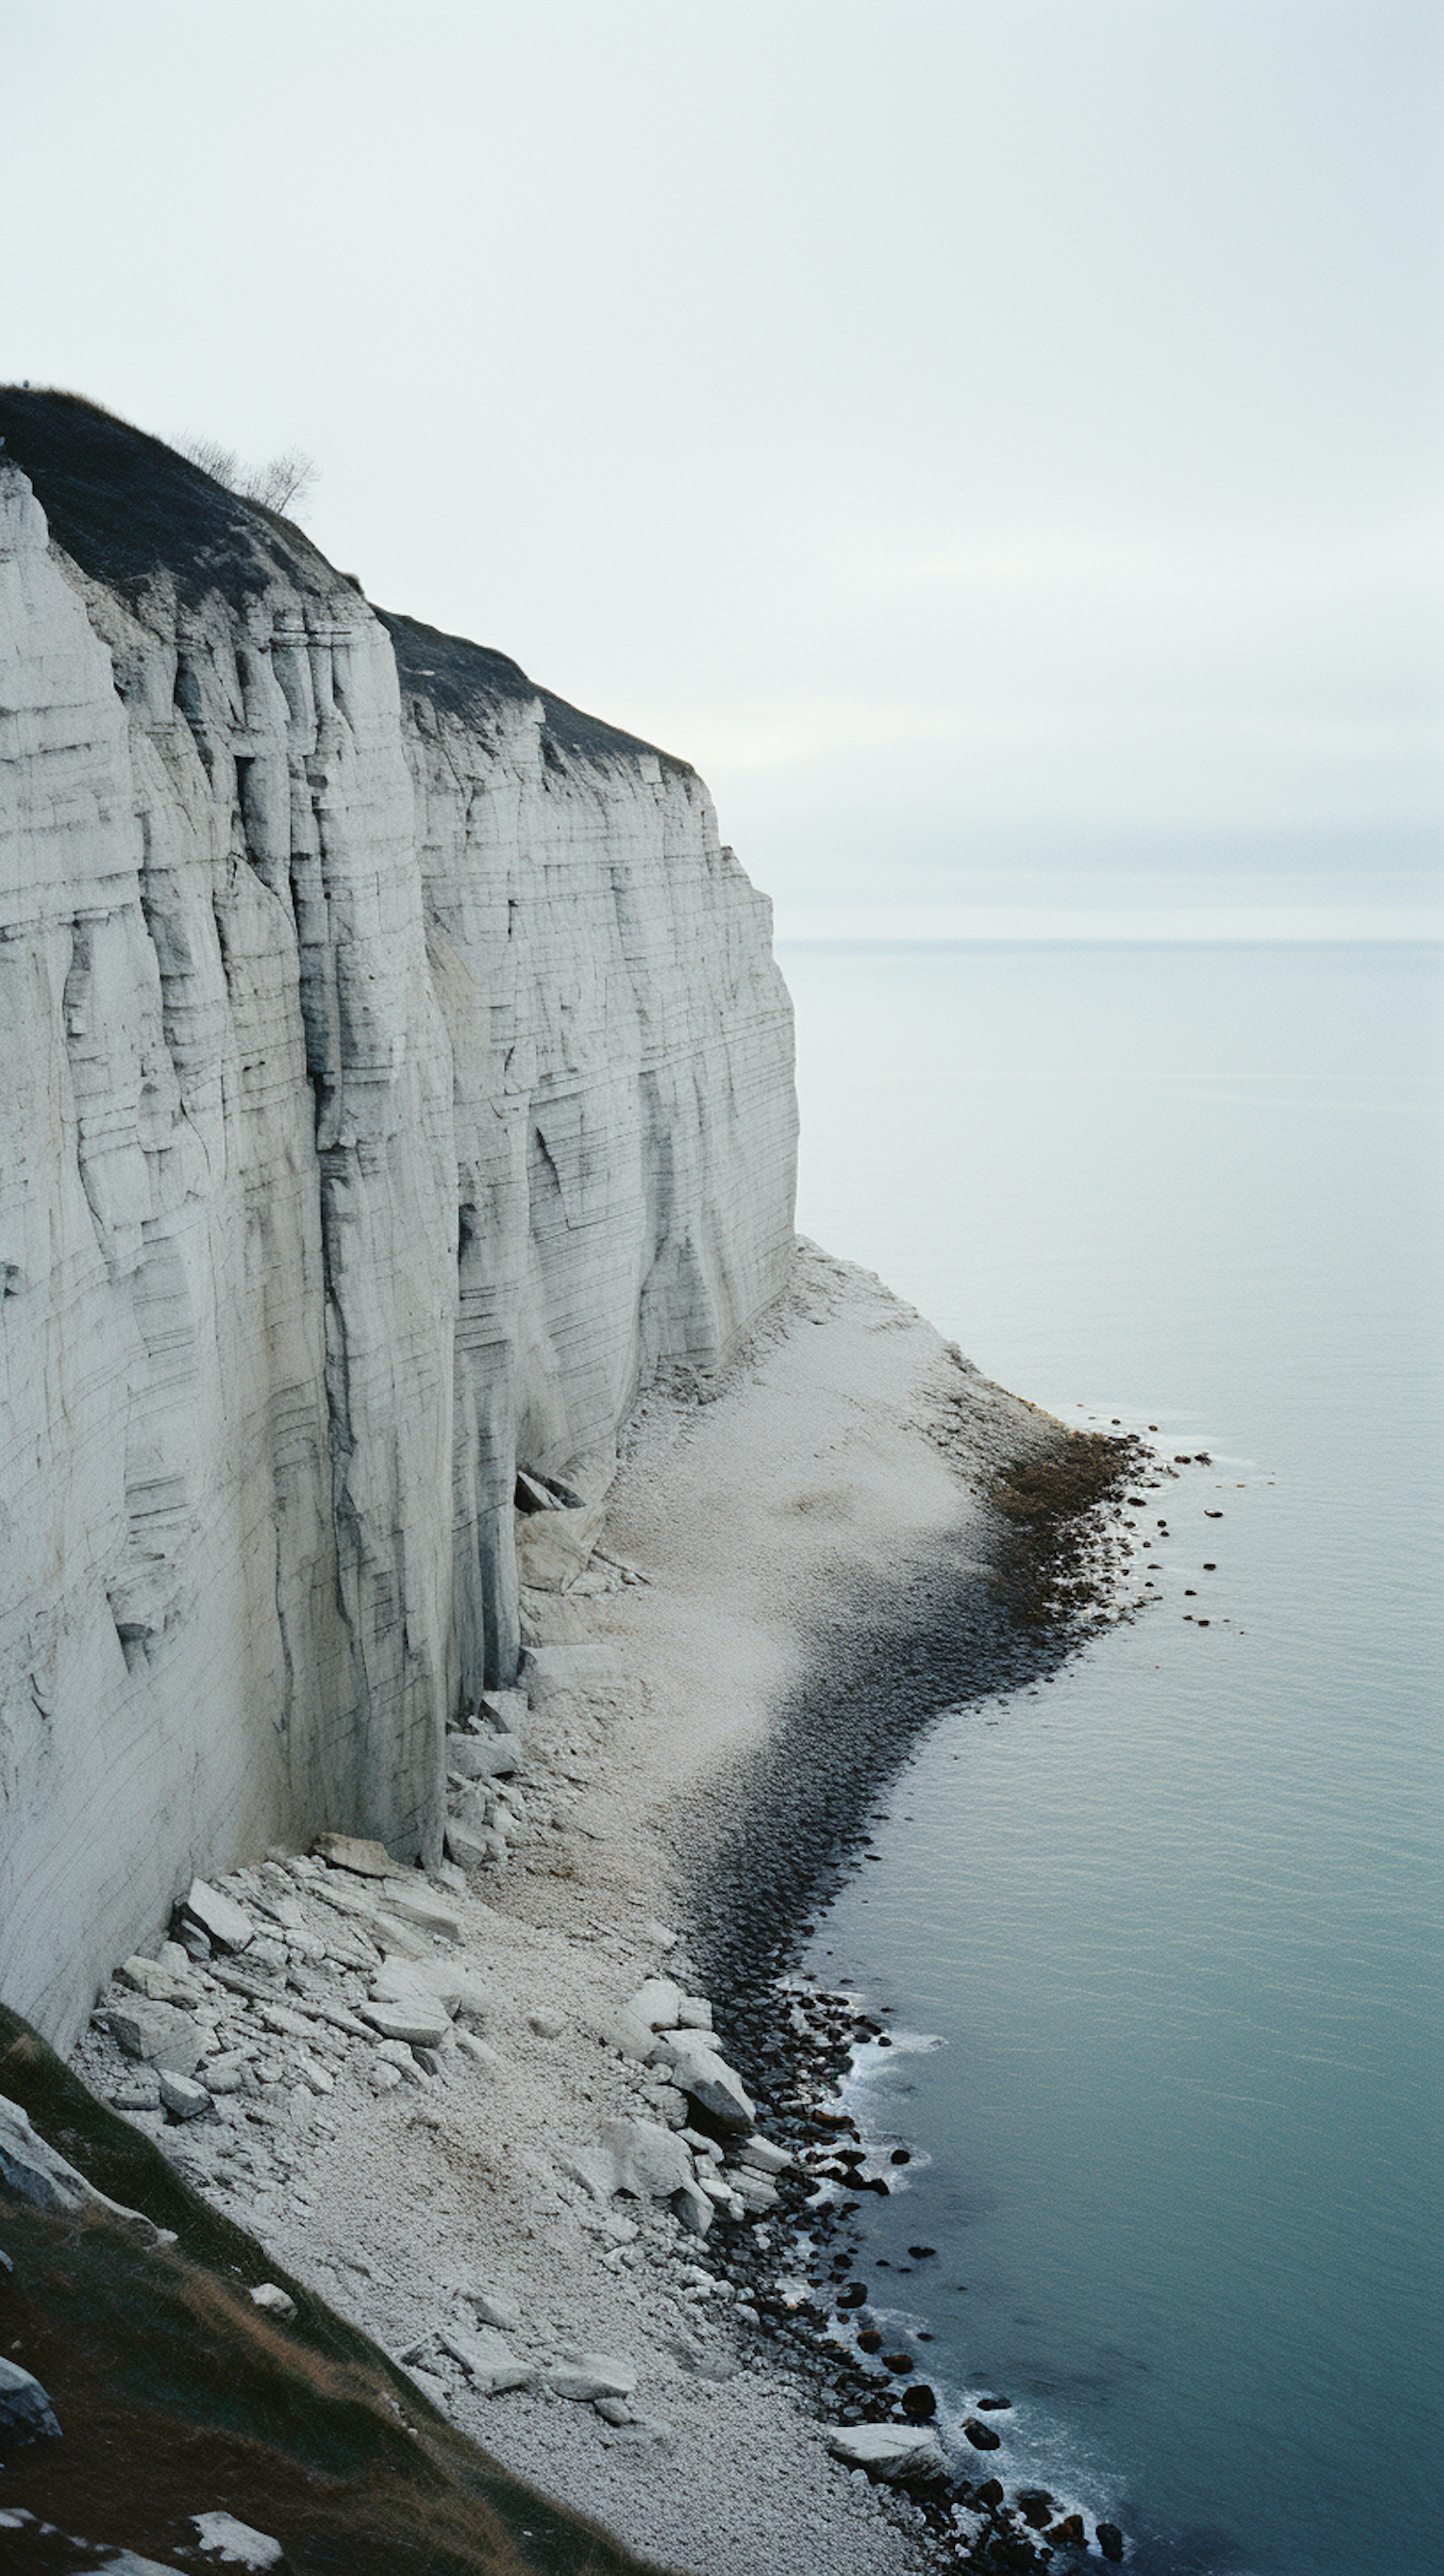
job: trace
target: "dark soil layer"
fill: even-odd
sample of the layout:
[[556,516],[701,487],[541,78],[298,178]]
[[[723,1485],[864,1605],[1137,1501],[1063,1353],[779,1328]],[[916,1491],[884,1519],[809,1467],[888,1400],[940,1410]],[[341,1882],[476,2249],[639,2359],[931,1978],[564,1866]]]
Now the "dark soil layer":
[[[238,608],[279,580],[320,601],[354,577],[337,573],[295,523],[233,492],[177,451],[82,397],[50,388],[0,386],[0,432],[4,458],[24,471],[47,515],[52,537],[83,571],[139,609],[151,582],[167,582],[181,603],[194,609],[215,594]],[[497,700],[543,703],[543,754],[554,767],[568,754],[607,760],[654,752],[670,771],[690,777],[691,766],[541,690],[509,656],[378,609],[392,640],[405,694],[484,733]]]
[[184,604],[195,607],[215,593],[237,606],[280,579],[320,598],[334,588],[338,577],[295,524],[233,493],[167,445],[81,397],[57,390],[0,386],[0,427],[5,459],[24,471],[47,515],[52,537],[86,573],[136,605],[150,581],[167,578]]
[[[61,2438],[5,2445],[0,2507],[27,2510],[41,2527],[6,2535],[7,2564],[77,2570],[121,2545],[179,2566],[203,2566],[190,2516],[220,2509],[282,2541],[290,2576],[616,2576],[642,2576],[646,2563],[504,2471],[439,2415],[375,2345],[267,2259],[247,2233],[205,2206],[142,2135],[102,2106],[20,2018],[0,2008],[0,2092],[23,2105],[36,2128],[98,2188],[178,2233],[174,2248],[147,2247],[107,2215],[62,2219],[6,2194],[0,2202],[0,2235],[13,2269],[0,2272],[0,2348],[44,2385],[62,2429]],[[297,2304],[295,2321],[280,2325],[253,2307],[248,2288],[270,2278]]]
[[486,728],[490,702],[500,698],[540,700],[543,708],[542,754],[552,762],[562,751],[605,760],[651,753],[672,773],[694,776],[691,765],[578,709],[534,684],[510,657],[383,609],[376,609],[392,640],[403,691],[473,728]]

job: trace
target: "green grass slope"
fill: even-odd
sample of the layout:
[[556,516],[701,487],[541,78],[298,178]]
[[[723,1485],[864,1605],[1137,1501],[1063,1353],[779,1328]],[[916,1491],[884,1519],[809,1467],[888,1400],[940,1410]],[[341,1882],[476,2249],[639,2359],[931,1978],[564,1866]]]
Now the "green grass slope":
[[[44,2384],[62,2427],[62,2439],[5,2446],[0,2501],[59,2528],[48,2544],[31,2535],[26,2563],[71,2567],[93,2563],[83,2554],[55,2555],[62,2533],[199,2568],[191,2515],[221,2509],[280,2540],[293,2576],[643,2576],[650,2564],[510,2476],[449,2424],[374,2344],[266,2257],[253,2238],[200,2201],[147,2139],[99,2103],[21,2018],[0,2006],[0,2092],[24,2107],[37,2131],[99,2190],[177,2234],[174,2247],[150,2249],[103,2213],[63,2219],[0,2191],[0,2242],[14,2269],[0,2273],[0,2350]],[[297,2303],[296,2320],[278,2325],[251,2305],[250,2287],[275,2279]]]

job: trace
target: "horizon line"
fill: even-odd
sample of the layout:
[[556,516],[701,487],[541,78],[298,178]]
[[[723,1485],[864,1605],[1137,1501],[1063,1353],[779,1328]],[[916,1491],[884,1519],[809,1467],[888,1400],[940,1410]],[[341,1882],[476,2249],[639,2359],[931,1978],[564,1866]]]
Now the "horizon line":
[[774,939],[777,944],[878,945],[1044,944],[1059,945],[1375,945],[1433,947],[1444,945],[1444,910],[1421,907],[1280,906],[1156,909],[924,906],[784,906],[774,908]]

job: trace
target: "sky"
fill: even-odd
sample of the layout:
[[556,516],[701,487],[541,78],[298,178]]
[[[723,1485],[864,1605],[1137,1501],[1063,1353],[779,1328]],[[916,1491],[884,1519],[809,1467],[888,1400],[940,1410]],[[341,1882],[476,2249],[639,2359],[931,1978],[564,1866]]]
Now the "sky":
[[0,196],[7,246],[0,375],[75,388],[164,437],[206,433],[256,460],[298,443],[321,463],[309,531],[372,599],[505,650],[554,691],[695,761],[715,793],[723,831],[792,931],[1138,922],[1427,926],[1440,892],[1441,11],[1409,0],[767,0],[550,0],[550,6],[255,0],[240,14],[193,0],[52,0],[8,20],[0,111]]

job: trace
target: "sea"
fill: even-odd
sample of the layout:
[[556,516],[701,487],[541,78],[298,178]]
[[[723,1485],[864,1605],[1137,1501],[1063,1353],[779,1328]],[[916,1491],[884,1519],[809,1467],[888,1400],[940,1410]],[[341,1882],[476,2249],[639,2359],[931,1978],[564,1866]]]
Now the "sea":
[[871,1861],[818,1923],[806,1967],[886,2014],[895,2044],[860,2056],[847,2095],[866,2136],[911,2150],[892,2198],[866,2205],[858,2264],[889,2335],[911,2347],[953,2424],[991,2394],[1003,2447],[978,2469],[1122,2526],[1139,2576],[1436,2576],[1444,2561],[1444,2210],[1441,2204],[1441,1633],[1444,1435],[1444,966],[1439,949],[1386,945],[788,944],[778,950],[798,1012],[801,1231],[880,1274],[990,1376],[1074,1424],[1139,1432],[1162,1461],[1199,1457],[1145,1496],[1134,1610],[1038,1687],[944,1712],[871,1821]]

